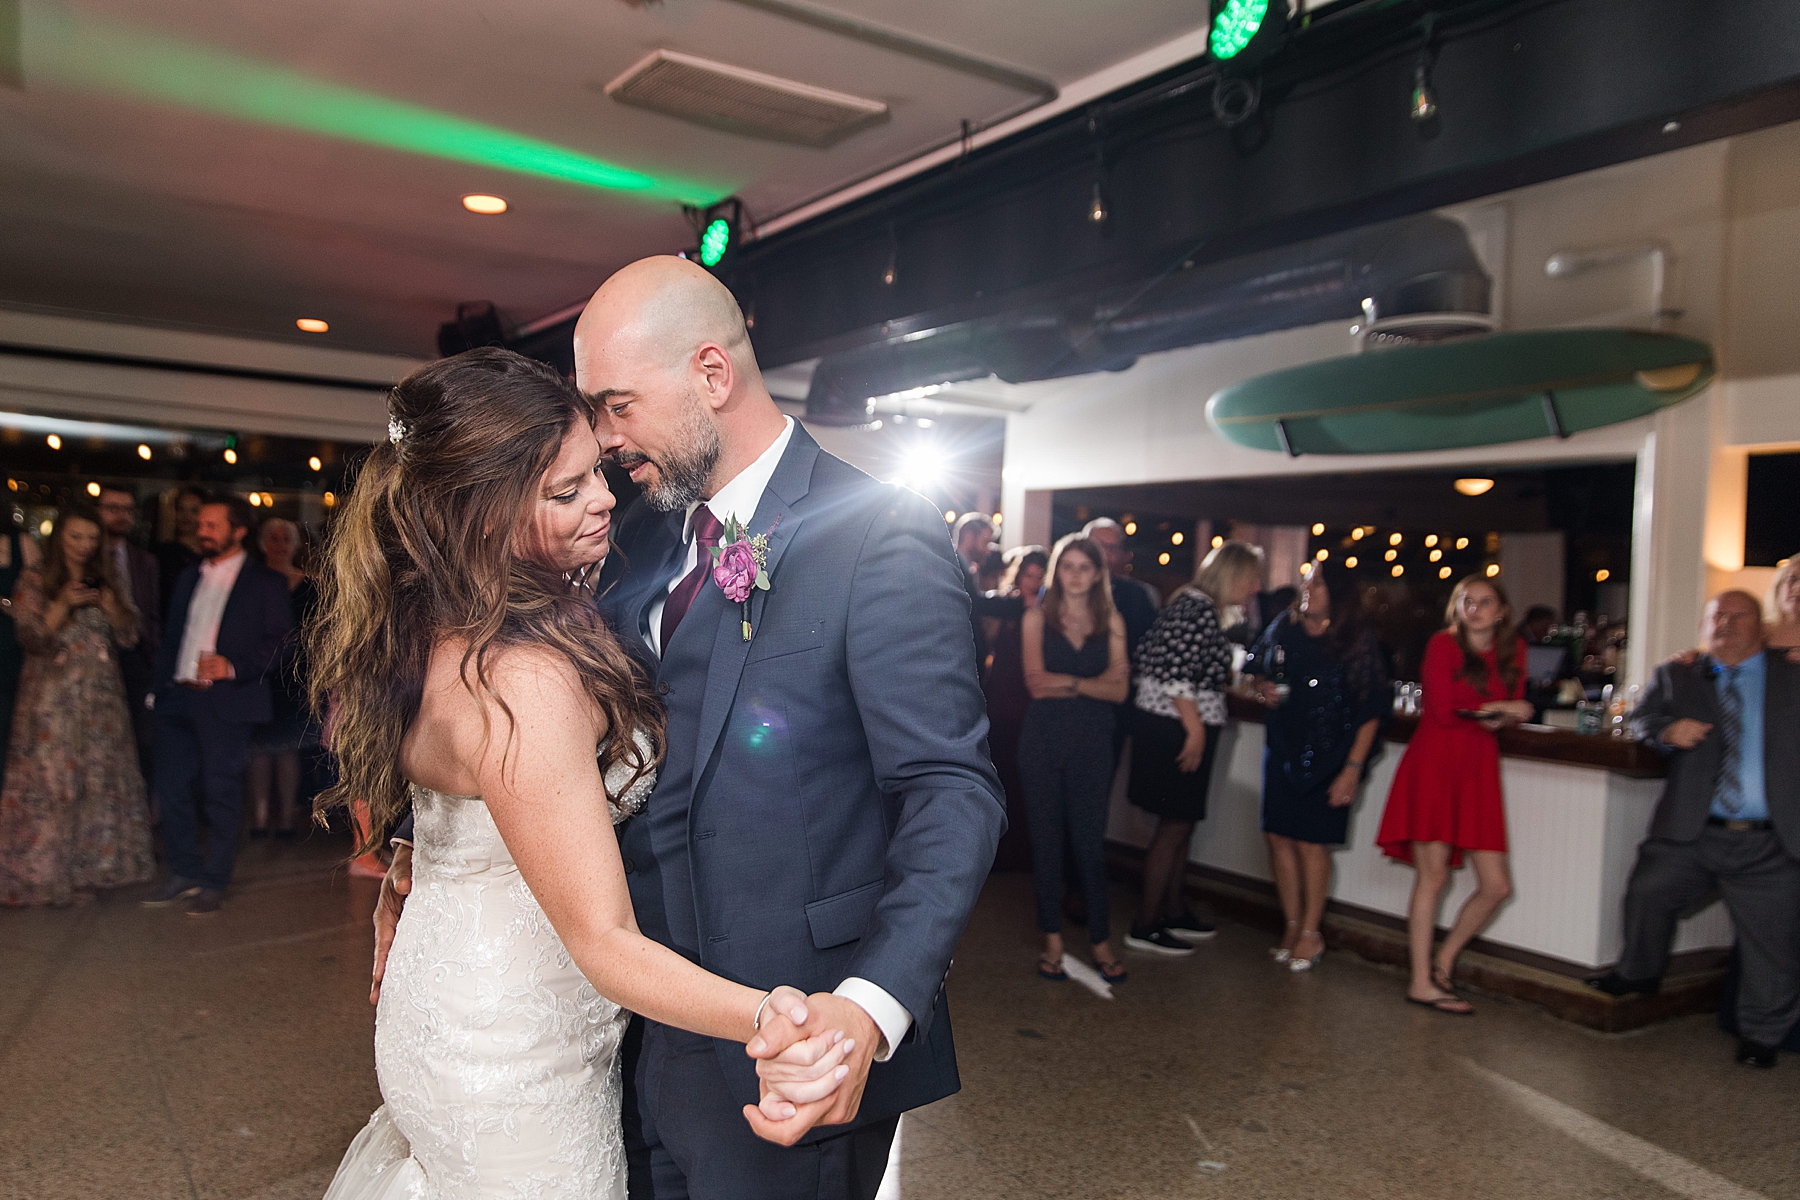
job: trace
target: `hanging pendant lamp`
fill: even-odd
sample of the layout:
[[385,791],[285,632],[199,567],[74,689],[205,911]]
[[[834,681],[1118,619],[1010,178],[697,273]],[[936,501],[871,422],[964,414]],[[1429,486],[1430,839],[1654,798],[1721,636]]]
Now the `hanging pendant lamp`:
[[1669,334],[1619,329],[1574,329],[1505,333],[1438,345],[1400,348],[1304,365],[1248,380],[1216,392],[1207,403],[1208,422],[1226,439],[1251,448],[1299,454],[1373,454],[1462,448],[1573,434],[1637,418],[1688,399],[1706,387],[1716,373],[1711,347],[1705,342]]

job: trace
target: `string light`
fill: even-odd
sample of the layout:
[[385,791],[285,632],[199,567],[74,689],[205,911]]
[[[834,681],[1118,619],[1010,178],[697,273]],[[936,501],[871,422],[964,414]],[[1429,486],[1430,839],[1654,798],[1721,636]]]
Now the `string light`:
[[89,496],[97,498],[101,492],[101,485],[95,481],[90,481],[85,488]]
[[62,447],[62,440],[59,435],[52,433],[46,437],[46,444],[53,450],[60,450]]
[[251,506],[256,507],[260,507],[262,503],[260,494],[253,492],[248,495],[248,500]]
[[1124,533],[1128,536],[1136,536],[1138,525],[1133,521],[1127,521],[1123,527]]
[[946,510],[944,514],[944,519],[947,524],[952,524],[956,520],[958,513],[954,510]]
[[1469,538],[1465,537],[1458,537],[1455,542],[1455,549],[1459,550],[1463,550],[1467,548],[1469,544]]
[[1404,566],[1397,564],[1391,568],[1391,575],[1396,578],[1401,577],[1404,573]]
[[1359,561],[1356,556],[1348,556],[1345,561],[1346,568],[1351,569],[1355,569],[1358,565]]
[[1324,534],[1326,526],[1322,523],[1314,523],[1311,528],[1311,532],[1313,536],[1319,536]]
[[1606,582],[1610,577],[1610,570],[1603,568],[1596,571],[1595,578],[1596,582]]
[[148,461],[152,458],[153,454],[151,447],[147,444],[139,444],[137,448],[137,454],[140,459]]
[[1184,540],[1184,534],[1180,532],[1174,532],[1171,537],[1171,545],[1180,546]]
[[1220,535],[1216,535],[1212,538],[1211,545],[1214,549],[1224,544],[1224,538]]
[[308,461],[309,468],[313,471],[317,472],[322,470],[322,460],[317,456],[311,456]]
[[1315,556],[1317,561],[1323,562],[1328,560],[1330,553],[1328,549],[1321,548],[1317,551]]
[[1358,526],[1352,530],[1351,535],[1352,540],[1360,540],[1365,536],[1362,527]]
[[1160,565],[1168,565],[1171,560],[1171,555],[1167,552],[1161,552],[1158,557],[1158,561]]
[[996,512],[991,514],[993,522],[998,529],[1003,523],[1003,513]]
[[1437,546],[1439,539],[1437,534],[1429,534],[1424,539],[1424,545],[1428,548]]
[[1441,560],[1444,552],[1440,549],[1434,549],[1430,551],[1429,558],[1430,562],[1437,562]]
[[223,455],[224,461],[228,464],[235,465],[238,460],[237,452],[232,448],[229,447],[224,450]]
[[1398,546],[1402,544],[1403,540],[1403,536],[1400,532],[1396,532],[1390,535],[1389,542],[1390,546]]
[[1501,573],[1501,568],[1499,564],[1496,563],[1487,565],[1485,573],[1487,577],[1492,578],[1497,576]]
[[1449,566],[1444,566],[1439,569],[1438,576],[1441,579],[1446,579],[1450,577],[1452,570]]
[[1389,549],[1384,554],[1384,560],[1391,563],[1395,561],[1398,555],[1398,551],[1394,549]]
[[331,508],[335,507],[336,501],[336,495],[332,492],[328,491],[323,494],[322,499],[323,506],[327,508]]

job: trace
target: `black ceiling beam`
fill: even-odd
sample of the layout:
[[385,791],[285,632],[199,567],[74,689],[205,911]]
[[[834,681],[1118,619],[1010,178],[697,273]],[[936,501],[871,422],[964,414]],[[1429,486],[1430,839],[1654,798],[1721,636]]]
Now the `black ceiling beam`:
[[[1118,286],[1189,261],[1216,261],[1800,118],[1800,6],[1789,0],[1534,0],[1508,3],[1495,0],[1353,0],[1323,11],[1262,68],[1262,107],[1250,121],[1228,130],[1212,114],[1213,65],[1203,61],[741,249],[726,279],[754,320],[753,336],[763,364],[776,366],[997,312],[1065,288]],[[1440,116],[1423,127],[1412,120],[1407,103],[1421,56],[1427,54]],[[1087,219],[1095,182],[1106,197],[1107,220]]]

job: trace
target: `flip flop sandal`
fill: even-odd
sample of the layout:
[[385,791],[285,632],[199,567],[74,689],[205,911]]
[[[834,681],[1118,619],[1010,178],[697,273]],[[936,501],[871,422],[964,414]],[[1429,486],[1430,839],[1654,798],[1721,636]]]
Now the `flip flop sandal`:
[[1065,982],[1068,978],[1067,972],[1062,969],[1060,962],[1052,963],[1048,960],[1039,960],[1037,967],[1037,973],[1042,980],[1053,982]]
[[1117,984],[1125,982],[1128,978],[1128,970],[1124,964],[1115,960],[1114,962],[1107,964],[1096,962],[1096,967],[1103,980],[1110,984]]
[[[1452,993],[1429,1000],[1416,998],[1409,996],[1404,997],[1407,1003],[1429,1008],[1436,1012],[1447,1015],[1464,1016],[1475,1016],[1475,1009],[1459,996]],[[1464,1005],[1467,1007],[1445,1007],[1449,1005]]]

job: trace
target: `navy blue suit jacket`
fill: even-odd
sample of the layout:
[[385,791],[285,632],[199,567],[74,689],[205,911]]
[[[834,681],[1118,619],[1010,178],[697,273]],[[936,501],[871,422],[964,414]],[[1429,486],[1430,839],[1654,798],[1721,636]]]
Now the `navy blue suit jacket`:
[[[1005,825],[1003,791],[991,762],[966,594],[942,515],[925,497],[876,481],[823,451],[797,426],[747,531],[769,534],[769,590],[752,593],[750,641],[741,636],[742,610],[707,580],[658,662],[643,640],[650,608],[683,564],[682,513],[656,513],[640,501],[619,518],[616,552],[601,575],[602,604],[626,648],[644,657],[670,712],[668,760],[646,809],[619,831],[639,927],[716,973],[762,989],[785,983],[807,991],[831,991],[847,976],[866,978],[892,995],[913,1016],[912,1030],[889,1062],[874,1065],[856,1123],[880,1120],[951,1094],[959,1087],[942,984]],[[742,1104],[758,1098],[754,1064],[736,1042],[716,1044],[726,1079]]]
[[270,686],[266,677],[294,624],[287,578],[247,556],[222,614],[216,652],[232,663],[236,678],[219,681],[206,689],[195,689],[176,684],[173,678],[186,627],[189,608],[199,579],[199,565],[187,567],[176,580],[156,660],[154,683],[157,713],[212,721],[256,725],[272,719]]

